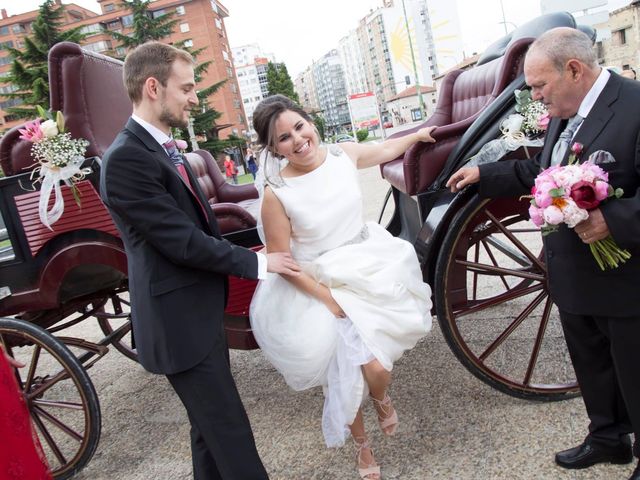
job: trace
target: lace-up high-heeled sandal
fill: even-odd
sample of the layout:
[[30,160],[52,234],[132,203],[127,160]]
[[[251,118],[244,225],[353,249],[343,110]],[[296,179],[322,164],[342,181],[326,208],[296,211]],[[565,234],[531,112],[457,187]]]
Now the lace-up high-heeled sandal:
[[383,399],[379,400],[371,396],[373,402],[376,410],[380,427],[387,436],[392,436],[396,434],[399,421],[397,413],[391,402],[389,395],[386,392]]
[[361,468],[362,462],[361,458],[363,449],[370,449],[372,458],[373,458],[373,453],[369,441],[366,437],[353,437],[357,452],[356,459],[358,472],[361,479],[366,480],[381,480],[381,472],[380,467],[376,464],[375,459],[369,464]]

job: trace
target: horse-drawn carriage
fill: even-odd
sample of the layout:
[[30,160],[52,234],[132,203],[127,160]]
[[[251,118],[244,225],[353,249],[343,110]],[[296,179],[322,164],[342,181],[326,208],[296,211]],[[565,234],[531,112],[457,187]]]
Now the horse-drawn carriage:
[[[87,463],[97,447],[101,424],[98,398],[87,371],[112,346],[135,361],[135,341],[132,337],[128,307],[126,255],[116,229],[98,194],[100,158],[132,111],[122,83],[122,62],[82,50],[76,44],[60,43],[49,54],[51,109],[63,111],[70,134],[90,140],[85,165],[91,172],[77,184],[83,202],[78,206],[69,188],[63,188],[64,214],[49,230],[38,217],[39,185],[30,178],[30,144],[20,139],[16,127],[0,140],[0,162],[7,177],[0,180],[0,214],[4,225],[0,232],[0,316],[12,318],[0,318],[0,341],[7,351],[28,365],[16,374],[56,478],[69,478]],[[490,386],[517,397],[550,400],[565,398],[578,392],[548,291],[538,231],[528,222],[527,203],[519,200],[480,200],[472,188],[454,195],[442,187],[450,174],[498,133],[500,122],[515,106],[514,90],[524,86],[523,59],[529,44],[544,31],[557,26],[577,26],[569,14],[551,14],[527,23],[488,48],[473,69],[452,71],[443,79],[436,112],[425,124],[438,126],[435,144],[415,144],[402,157],[380,167],[382,175],[390,184],[395,208],[388,230],[414,243],[426,279],[434,288],[436,316],[447,341],[464,366]],[[240,205],[258,196],[253,186],[227,185],[212,156],[204,150],[186,154],[228,240],[250,248],[261,248],[254,217]],[[257,282],[231,278],[225,325],[230,348],[257,349],[248,320],[248,308]],[[96,318],[105,338],[91,341],[73,336],[73,326],[91,317]]]

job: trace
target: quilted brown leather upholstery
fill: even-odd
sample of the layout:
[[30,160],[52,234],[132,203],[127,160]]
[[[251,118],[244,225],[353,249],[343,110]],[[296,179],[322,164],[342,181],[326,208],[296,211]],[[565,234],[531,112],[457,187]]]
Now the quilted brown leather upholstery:
[[424,123],[415,128],[398,133],[393,136],[402,136],[413,132],[425,126],[439,126],[431,135],[438,141],[434,144],[415,144],[406,151],[404,156],[382,166],[382,174],[393,186],[410,195],[414,195],[427,189],[441,171],[449,155],[464,133],[486,107],[493,102],[506,86],[522,73],[525,53],[534,37],[516,39],[508,48],[504,55],[489,62],[466,71],[456,70],[449,73],[443,80],[435,114]]

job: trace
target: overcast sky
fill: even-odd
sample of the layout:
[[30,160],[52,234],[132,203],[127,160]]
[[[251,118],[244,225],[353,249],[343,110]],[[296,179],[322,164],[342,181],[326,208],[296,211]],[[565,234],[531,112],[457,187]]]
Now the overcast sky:
[[[265,53],[273,53],[278,61],[286,62],[290,75],[294,76],[331,49],[337,47],[339,39],[357,27],[358,21],[372,9],[382,5],[382,0],[221,0],[230,12],[225,22],[231,47],[258,42]],[[481,52],[486,46],[504,35],[501,4],[509,30],[540,14],[540,0],[452,0],[457,2],[465,53],[469,55],[475,52]],[[36,9],[42,0],[0,0],[0,8],[5,8],[10,15]],[[99,8],[96,0],[74,0],[75,3],[98,12]],[[609,10],[628,4],[630,0],[609,0]],[[63,4],[72,2],[63,0]]]

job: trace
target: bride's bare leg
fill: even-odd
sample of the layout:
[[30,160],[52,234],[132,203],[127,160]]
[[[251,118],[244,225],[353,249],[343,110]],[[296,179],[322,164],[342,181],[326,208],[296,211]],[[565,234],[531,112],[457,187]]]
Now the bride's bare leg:
[[357,452],[356,457],[357,465],[361,478],[368,480],[378,480],[381,478],[379,469],[375,461],[372,450],[370,447],[366,433],[363,420],[362,409],[359,409],[354,421],[350,426],[350,430],[356,446]]
[[397,414],[386,391],[391,382],[391,372],[385,369],[378,360],[373,360],[362,367],[365,380],[368,384],[371,396],[378,416],[378,420],[381,427],[385,434],[390,435],[394,435],[397,429],[398,421]]

